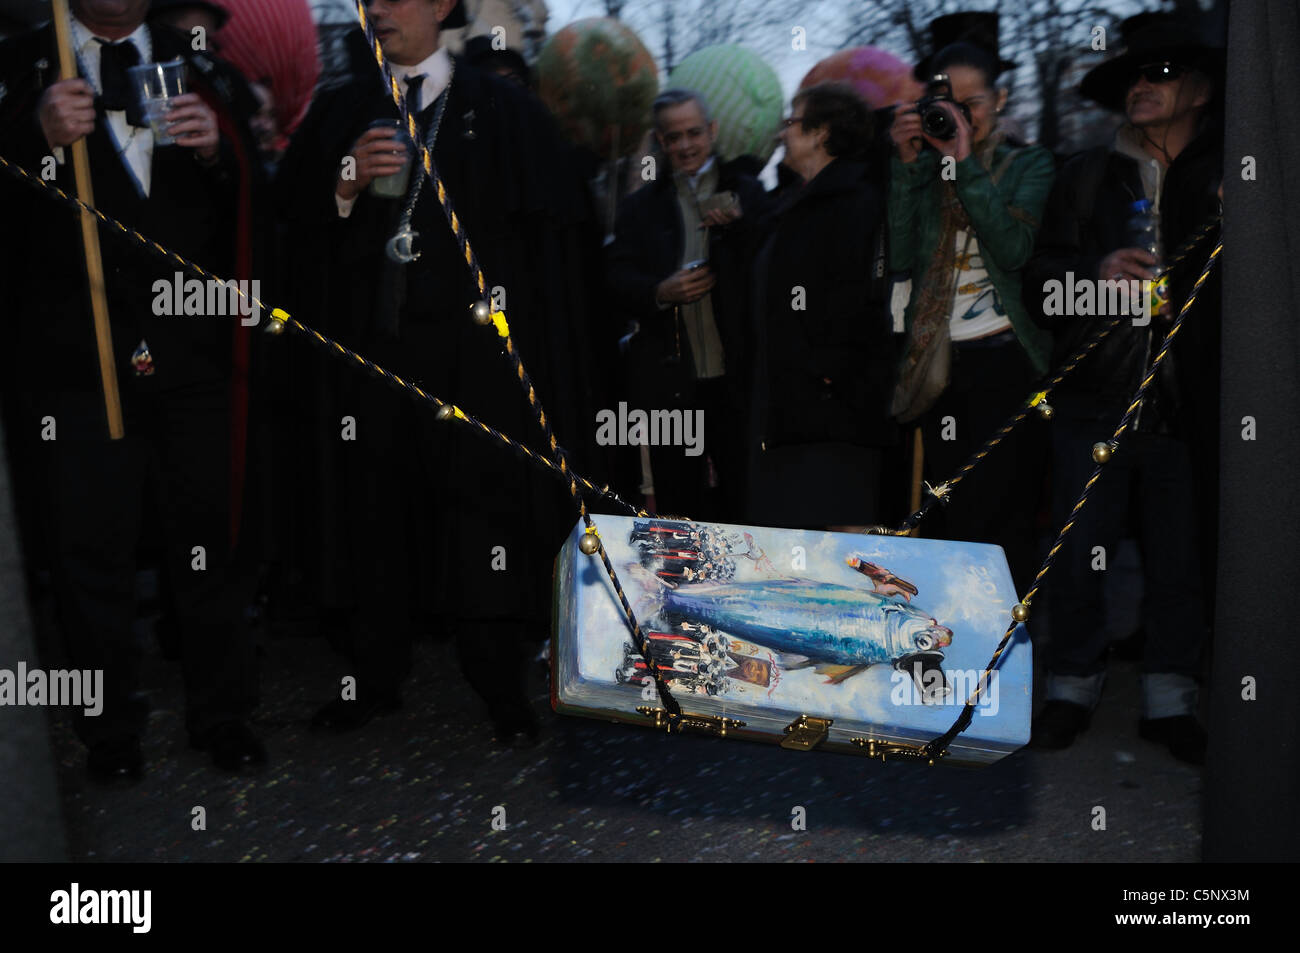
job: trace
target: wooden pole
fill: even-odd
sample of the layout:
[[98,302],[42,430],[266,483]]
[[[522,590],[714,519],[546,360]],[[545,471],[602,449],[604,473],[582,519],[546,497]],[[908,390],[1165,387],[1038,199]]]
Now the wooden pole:
[[[102,261],[95,216],[83,210],[80,215],[82,238],[109,433],[112,440],[121,439],[125,434],[112,345]],[[67,0],[52,0],[60,80],[77,78],[77,67],[71,40],[70,15]],[[72,142],[71,149],[76,195],[86,206],[95,207],[86,141],[84,137]]]
[[[921,505],[924,450],[921,429],[918,425],[913,432],[913,446],[912,463],[910,512],[915,513]],[[919,526],[912,528],[908,535],[915,537],[919,535]]]

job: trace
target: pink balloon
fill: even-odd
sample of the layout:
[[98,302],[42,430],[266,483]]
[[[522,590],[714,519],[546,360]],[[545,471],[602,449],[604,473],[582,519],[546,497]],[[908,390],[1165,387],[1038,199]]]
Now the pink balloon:
[[801,81],[799,88],[803,89],[821,82],[842,82],[851,85],[873,109],[914,101],[923,94],[923,86],[913,78],[911,66],[884,49],[865,46],[837,52],[816,64]]

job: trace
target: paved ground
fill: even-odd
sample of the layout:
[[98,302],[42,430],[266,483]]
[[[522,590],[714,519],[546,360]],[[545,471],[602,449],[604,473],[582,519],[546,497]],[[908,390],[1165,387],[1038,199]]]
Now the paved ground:
[[[421,644],[403,712],[343,738],[314,735],[305,723],[343,670],[323,639],[271,640],[263,658],[263,703],[256,720],[274,761],[262,775],[235,779],[213,772],[204,756],[185,747],[178,668],[154,657],[144,673],[154,707],[145,744],[147,778],[133,789],[104,790],[85,781],[83,751],[66,722],[55,722],[54,743],[72,858],[93,860],[748,861],[1195,861],[1200,852],[1200,772],[1137,737],[1138,701],[1136,665],[1113,661],[1107,695],[1090,731],[1066,753],[1022,751],[985,770],[886,763],[831,753],[798,753],[744,742],[685,737],[555,715],[547,707],[545,673],[539,663],[533,675],[533,697],[545,725],[541,743],[529,751],[496,750],[489,744],[486,712],[458,675],[449,645]],[[793,807],[807,809],[807,831],[791,829]],[[206,808],[207,830],[191,830],[192,808]],[[505,807],[506,830],[493,831],[491,823],[495,807]],[[1096,806],[1105,808],[1106,830],[1092,829]]]

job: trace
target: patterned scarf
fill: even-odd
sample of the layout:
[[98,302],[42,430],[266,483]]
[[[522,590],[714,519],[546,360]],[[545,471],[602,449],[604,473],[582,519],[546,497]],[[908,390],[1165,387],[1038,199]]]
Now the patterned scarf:
[[[942,198],[940,232],[935,254],[918,282],[914,277],[913,294],[915,303],[906,349],[890,411],[900,422],[907,423],[916,420],[930,408],[948,386],[951,367],[950,319],[956,288],[956,236],[959,231],[971,229],[970,221],[958,197],[952,181],[941,178],[938,184]],[[986,169],[990,168],[994,151],[1004,138],[1000,132],[995,132],[973,150],[975,157]],[[1018,150],[1012,152],[993,175],[995,183]]]

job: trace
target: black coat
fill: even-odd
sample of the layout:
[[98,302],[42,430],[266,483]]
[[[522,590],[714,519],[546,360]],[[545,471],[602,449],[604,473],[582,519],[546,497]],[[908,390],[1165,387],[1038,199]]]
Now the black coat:
[[871,448],[893,444],[897,432],[888,411],[896,359],[888,313],[874,293],[873,271],[885,204],[879,191],[869,180],[866,164],[837,158],[805,186],[791,191],[771,223],[771,231],[756,262],[755,326],[760,338],[752,367],[757,430],[751,438],[755,448],[836,441]]
[[[1053,366],[1058,365],[1084,341],[1099,319],[1076,316],[1048,316],[1043,313],[1044,286],[1050,281],[1066,282],[1066,272],[1073,272],[1076,281],[1097,279],[1101,260],[1112,251],[1132,245],[1127,229],[1131,204],[1144,196],[1137,162],[1104,146],[1075,156],[1062,168],[1049,199],[1034,255],[1026,267],[1023,286],[1025,306],[1039,324],[1054,331]],[[1201,293],[1140,412],[1138,429],[1188,431],[1194,428],[1188,411],[1209,421],[1218,410],[1203,399],[1217,381],[1217,348],[1210,342],[1218,335],[1218,277]],[[1168,324],[1154,315],[1149,326],[1139,327],[1126,320],[1057,388],[1053,403],[1063,413],[1085,417],[1111,417],[1128,405]],[[1222,132],[1212,124],[1178,155],[1166,172],[1159,209],[1166,251],[1171,254],[1218,210],[1217,190],[1222,179]],[[1183,303],[1211,248],[1207,245],[1172,274],[1170,297],[1175,315]]]
[[[539,450],[545,448],[540,430],[494,331],[472,322],[469,309],[480,297],[430,183],[425,183],[412,218],[420,258],[408,265],[396,265],[384,254],[405,200],[377,198],[363,191],[347,219],[339,218],[333,192],[340,162],[371,119],[397,117],[377,68],[361,50],[351,83],[319,94],[280,167],[290,231],[283,284],[300,317],[431,393]],[[599,246],[583,184],[563,162],[564,151],[542,106],[527,93],[458,59],[434,150],[435,163],[491,286],[504,287],[506,320],[558,438],[572,453],[573,468],[593,477],[594,416],[587,396],[586,323],[587,290]],[[416,530],[425,541],[411,559],[429,557],[441,568],[436,607],[467,617],[533,618],[549,605],[549,564],[577,514],[562,483],[463,425],[441,424],[430,435],[404,431],[395,438],[403,442],[432,440],[440,464],[431,484],[413,487],[394,474],[393,492],[429,501],[437,523]],[[313,460],[286,461],[322,481],[325,590],[331,601],[345,602],[351,561],[368,557],[356,550],[357,492],[338,437],[339,419],[357,405],[359,389],[379,387],[352,368],[312,359],[290,367],[306,396],[300,419],[321,422]],[[499,544],[509,549],[511,574],[470,572],[488,566],[479,556]],[[373,480],[373,467],[362,460],[360,479]],[[469,502],[448,508],[448,498]],[[420,118],[431,120],[435,103]]]
[[[632,380],[627,383],[635,399],[648,401],[653,406],[666,406],[673,401],[687,399],[694,374],[688,339],[677,308],[658,309],[654,292],[659,283],[680,269],[684,239],[683,222],[672,175],[664,175],[627,196],[620,205],[613,240],[606,249],[606,289],[616,309],[615,319],[638,329],[629,342],[628,363]],[[749,301],[749,268],[754,249],[756,224],[762,220],[768,203],[762,185],[744,170],[748,164],[740,160],[720,164],[717,190],[737,193],[743,217],[731,226],[710,228],[708,260],[717,282],[711,294],[714,315],[723,347],[733,398],[741,397],[739,373],[747,364]]]
[[[79,213],[6,176],[0,176],[0,200],[5,208],[4,251],[10,273],[5,310],[12,372],[32,391],[98,391],[101,383],[80,234]],[[230,143],[223,139],[218,164],[208,169],[197,164],[192,150],[180,146],[154,147],[149,197],[140,198],[101,118],[87,141],[96,207],[222,278],[234,278],[235,224],[240,171]],[[160,278],[170,283],[178,267],[152,256],[108,226],[100,226],[100,241],[119,387],[128,406],[135,394],[228,377],[234,318],[154,315],[154,282]],[[35,114],[40,95],[58,78],[51,26],[0,43],[0,79],[7,91],[0,103],[0,154],[37,175],[49,150]],[[173,31],[150,28],[155,60],[184,57],[192,63],[205,58]],[[154,359],[155,375],[137,379],[130,366],[131,354],[143,338]],[[71,154],[49,182],[74,194]],[[191,88],[201,88],[208,70],[190,69]]]

